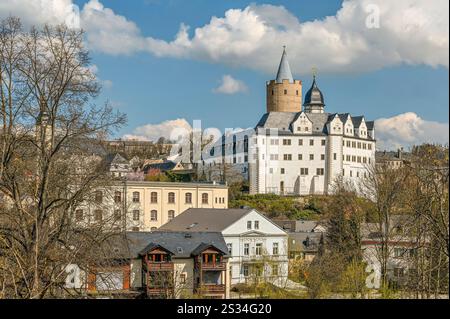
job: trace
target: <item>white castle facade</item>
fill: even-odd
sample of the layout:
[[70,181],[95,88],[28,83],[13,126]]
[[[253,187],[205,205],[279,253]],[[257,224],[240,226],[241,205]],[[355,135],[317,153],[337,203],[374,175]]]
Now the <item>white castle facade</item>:
[[365,116],[352,116],[347,113],[325,113],[324,97],[317,85],[315,77],[312,85],[305,96],[302,110],[302,82],[293,79],[285,51],[283,54],[276,79],[267,83],[267,113],[262,116],[255,128],[225,134],[209,147],[205,148],[199,168],[207,179],[221,181],[227,180],[229,175],[239,175],[249,181],[251,194],[309,195],[316,194],[327,194],[332,192],[334,182],[339,178],[353,182],[356,186],[361,179],[367,176],[369,166],[375,165],[375,151],[376,147],[374,121],[366,121]]

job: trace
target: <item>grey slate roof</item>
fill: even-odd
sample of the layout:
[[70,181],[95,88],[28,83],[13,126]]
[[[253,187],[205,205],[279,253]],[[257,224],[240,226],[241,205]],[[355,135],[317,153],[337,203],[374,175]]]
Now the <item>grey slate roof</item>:
[[167,223],[158,229],[164,231],[204,232],[212,231],[213,232],[220,232],[222,231],[234,223],[253,210],[254,209],[219,209],[197,208],[190,208]]
[[287,57],[287,54],[285,50],[283,50],[282,58],[281,59],[276,78],[276,82],[281,84],[283,80],[289,80],[290,84],[294,82]]
[[313,232],[313,230],[318,224],[318,222],[316,221],[296,221],[296,225],[295,230],[297,232]]
[[157,169],[163,171],[163,172],[172,170],[173,169],[174,169],[177,164],[178,163],[176,163],[172,161],[164,161],[166,162],[158,163],[153,163],[145,165],[144,170],[144,172],[146,172],[151,169]]
[[137,258],[144,249],[151,245],[157,245],[175,254],[171,258],[188,258],[202,250],[203,247],[213,246],[222,252],[226,255],[229,253],[225,242],[220,232],[197,232],[193,233],[162,231],[157,231],[155,232],[128,232],[126,235],[128,242],[130,258]]
[[129,162],[128,160],[123,157],[123,156],[118,153],[114,153],[116,154],[108,154],[106,157],[106,162],[109,164],[128,164]]

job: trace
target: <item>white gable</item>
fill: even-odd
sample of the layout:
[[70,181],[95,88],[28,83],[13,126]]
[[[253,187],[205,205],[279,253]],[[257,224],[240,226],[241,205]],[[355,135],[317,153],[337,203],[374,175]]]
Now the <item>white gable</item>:
[[[224,235],[233,235],[250,234],[252,233],[257,234],[257,233],[265,235],[280,236],[287,235],[287,233],[267,218],[255,210],[253,210],[223,230],[222,233]],[[255,229],[255,221],[259,222],[258,229]],[[248,222],[251,222],[251,228],[249,229],[247,228]]]
[[331,134],[342,134],[343,132],[343,124],[339,117],[336,115],[333,120],[328,123],[327,126],[328,126],[327,129],[330,135]]
[[302,134],[311,134],[312,132],[312,123],[305,113],[301,112],[297,119],[291,124],[291,129],[293,133]]

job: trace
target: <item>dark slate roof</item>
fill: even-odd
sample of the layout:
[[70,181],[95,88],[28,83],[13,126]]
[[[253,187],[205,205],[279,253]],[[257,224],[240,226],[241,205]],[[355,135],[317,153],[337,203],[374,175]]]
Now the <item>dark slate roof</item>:
[[373,130],[375,125],[374,122],[375,121],[367,121],[366,124],[368,130]]
[[319,247],[320,242],[323,235],[322,233],[306,232],[292,232],[288,234],[291,250],[298,250],[306,252],[317,252]]
[[364,117],[365,116],[358,116],[356,117],[352,117],[352,120],[354,127],[358,128],[362,122],[362,121]]
[[178,163],[176,163],[172,161],[165,161],[161,163],[152,163],[145,165],[144,170],[145,171],[147,171],[151,169],[157,169],[161,171],[169,171],[173,169],[174,169],[177,164]]
[[195,232],[195,233],[163,231],[157,231],[155,232],[128,232],[126,235],[130,253],[130,258],[136,258],[150,245],[157,245],[173,253],[172,258],[188,258],[194,255],[200,251],[202,247],[208,247],[212,246],[227,255],[228,249],[221,233],[219,232]]
[[345,123],[347,119],[350,114],[348,113],[341,113],[343,114],[338,114],[339,117],[342,122]]
[[162,226],[159,230],[164,231],[187,231],[194,232],[209,231],[220,232],[240,219],[253,210],[254,209],[220,209],[198,208],[191,208],[177,216],[169,222]]
[[322,93],[318,87],[316,82],[316,78],[314,76],[313,82],[311,87],[307,92],[304,99],[304,104],[305,106],[310,105],[320,105],[325,106],[324,97]]

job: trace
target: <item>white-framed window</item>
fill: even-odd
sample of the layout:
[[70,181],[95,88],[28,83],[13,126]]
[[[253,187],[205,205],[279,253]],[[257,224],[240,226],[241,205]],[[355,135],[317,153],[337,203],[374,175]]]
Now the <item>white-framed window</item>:
[[244,250],[243,252],[244,256],[248,256],[249,254],[250,247],[249,243],[244,243]]
[[139,220],[140,212],[139,210],[133,210],[133,219],[134,221],[138,221]]
[[174,217],[175,219],[175,211],[173,210],[169,210],[168,213],[168,219],[169,221],[173,219]]
[[255,255],[259,256],[262,255],[262,243],[256,243],[255,248]]
[[247,221],[247,229],[252,229],[252,222],[251,221]]
[[259,221],[254,221],[254,229],[259,229]]
[[150,216],[151,221],[157,221],[158,218],[158,214],[156,210],[152,210]]
[[278,255],[279,253],[279,243],[275,242],[274,241],[272,248],[272,254],[274,255]]

